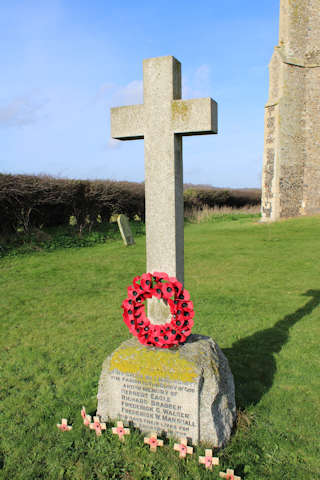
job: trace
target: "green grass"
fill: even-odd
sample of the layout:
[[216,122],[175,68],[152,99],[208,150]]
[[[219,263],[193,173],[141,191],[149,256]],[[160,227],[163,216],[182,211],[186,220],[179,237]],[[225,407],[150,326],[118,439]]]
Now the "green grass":
[[[95,225],[92,231],[84,231],[80,234],[76,225],[72,225],[56,227],[49,227],[41,229],[35,229],[29,233],[19,231],[14,235],[4,237],[0,237],[0,258],[7,256],[13,256],[38,252],[43,250],[52,251],[62,248],[85,247],[89,247],[115,240],[120,240],[121,238],[117,221]],[[139,221],[131,221],[130,224],[134,237],[140,236],[145,234],[145,225]]]
[[[1,434],[0,479],[43,479],[98,479],[218,479],[218,471],[209,474],[198,463],[198,455],[204,454],[204,446],[198,447],[194,456],[186,461],[179,461],[171,443],[152,455],[143,444],[143,436],[134,431],[123,446],[108,431],[100,438],[83,426],[79,411],[84,404],[91,415],[96,411],[96,393],[102,362],[130,334],[122,321],[120,305],[134,276],[145,272],[145,237],[138,237],[136,246],[126,248],[117,240],[89,248],[70,248],[2,258],[0,266],[1,365]],[[186,288],[190,291],[196,310],[194,332],[212,336],[223,349],[228,359],[235,378],[238,414],[238,427],[228,446],[219,452],[221,470],[231,466],[245,480],[270,479],[315,480],[320,477],[319,425],[320,421],[320,348],[320,274],[319,247],[320,217],[289,220],[270,225],[254,223],[255,219],[194,224],[187,224],[185,231],[185,268]],[[60,433],[54,425],[66,416],[74,429],[67,433]]]

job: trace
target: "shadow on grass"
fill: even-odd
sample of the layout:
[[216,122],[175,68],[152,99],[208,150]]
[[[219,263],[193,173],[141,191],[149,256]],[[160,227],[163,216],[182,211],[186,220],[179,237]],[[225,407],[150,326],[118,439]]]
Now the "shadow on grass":
[[310,314],[320,303],[320,290],[308,290],[303,296],[313,297],[302,307],[280,320],[271,328],[260,331],[248,337],[242,339],[234,343],[230,349],[223,350],[228,359],[232,371],[234,376],[236,392],[236,398],[237,406],[241,409],[253,404],[257,404],[265,393],[271,388],[276,370],[276,361],[273,354],[280,352],[282,348],[288,341],[290,328],[305,316]]

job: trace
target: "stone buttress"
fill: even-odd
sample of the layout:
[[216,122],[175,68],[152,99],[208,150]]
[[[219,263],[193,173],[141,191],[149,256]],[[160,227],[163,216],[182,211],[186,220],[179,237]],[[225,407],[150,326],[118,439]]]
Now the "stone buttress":
[[287,217],[320,213],[320,0],[280,0],[280,27],[279,44],[275,49],[269,67],[270,77],[269,98],[265,110],[264,158],[262,184],[262,220],[267,221]]

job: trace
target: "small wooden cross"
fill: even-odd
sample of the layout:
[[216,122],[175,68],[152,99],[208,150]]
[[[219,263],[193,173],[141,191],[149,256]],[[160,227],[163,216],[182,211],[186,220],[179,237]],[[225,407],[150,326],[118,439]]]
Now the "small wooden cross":
[[189,454],[191,455],[193,452],[193,447],[191,447],[187,446],[187,437],[186,439],[185,437],[180,439],[180,444],[174,444],[174,450],[180,452],[179,455],[180,458],[184,458]]
[[211,449],[206,449],[205,452],[205,457],[199,456],[199,462],[200,464],[204,464],[206,469],[208,469],[212,470],[213,466],[218,465],[219,465],[219,458],[217,457],[213,457],[213,454]]
[[155,452],[156,452],[157,448],[158,447],[162,447],[163,445],[163,440],[159,440],[156,433],[152,432],[150,435],[150,437],[145,437],[144,439],[144,443],[150,445],[150,451]]
[[70,431],[72,428],[72,426],[68,426],[68,424],[67,419],[62,418],[61,424],[57,424],[57,427],[62,431]]
[[82,407],[81,414],[81,415],[83,419],[83,424],[86,426],[90,426],[91,422],[91,416],[86,414],[86,412],[85,407]]
[[241,480],[241,477],[234,475],[234,470],[232,469],[227,469],[227,471],[226,473],[222,472],[219,473],[220,478],[225,478],[227,480]]
[[124,428],[123,422],[119,421],[118,421],[116,427],[112,427],[112,433],[118,435],[120,441],[124,442],[124,435],[129,435],[130,433],[130,429],[126,428]]
[[93,417],[94,422],[90,424],[90,429],[96,430],[95,431],[97,436],[100,436],[102,432],[102,430],[106,430],[106,424],[99,421],[99,417],[95,416],[96,417]]

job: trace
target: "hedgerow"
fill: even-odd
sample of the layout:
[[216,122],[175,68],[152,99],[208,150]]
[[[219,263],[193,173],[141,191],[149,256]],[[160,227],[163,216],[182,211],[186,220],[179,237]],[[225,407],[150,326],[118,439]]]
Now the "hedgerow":
[[144,221],[144,185],[138,183],[107,181],[98,181],[59,179],[47,176],[41,176],[0,174],[0,233],[10,234],[22,229],[27,234],[35,228],[52,227],[70,224],[70,218],[73,216],[79,232],[86,230],[90,231],[97,222],[108,222],[113,214],[125,213],[132,220],[136,215]]
[[[138,217],[143,223],[145,219],[145,206],[144,183],[103,180],[76,180],[56,178],[48,176],[41,176],[0,174],[0,233],[10,235],[20,231],[27,233],[45,227],[56,227],[69,224],[72,217],[78,232],[90,231],[99,223],[109,222],[113,215],[123,213],[131,219]],[[192,186],[184,191],[185,209],[228,206],[236,208],[240,208],[246,205],[258,205],[260,201],[261,190],[246,189],[242,190],[224,189],[219,189],[211,187]]]

